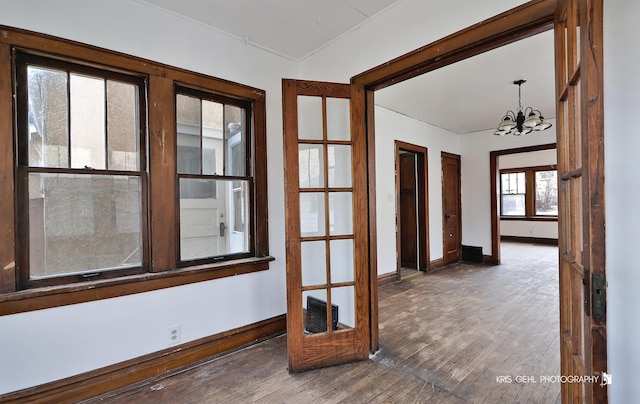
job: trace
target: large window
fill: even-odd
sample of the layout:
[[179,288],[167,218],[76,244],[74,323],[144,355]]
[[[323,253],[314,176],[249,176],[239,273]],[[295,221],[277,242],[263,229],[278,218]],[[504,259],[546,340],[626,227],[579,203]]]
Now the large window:
[[557,170],[549,165],[544,167],[536,167],[504,170],[500,170],[501,199],[501,217],[533,218],[540,217],[558,217]]
[[248,105],[218,96],[179,88],[176,97],[177,149],[177,167],[179,194],[180,258],[182,262],[196,260],[223,260],[250,253],[249,236],[250,222],[249,196],[253,188],[247,138],[249,133],[247,115]]
[[[1,262],[9,262],[0,275],[0,310],[8,314],[153,290],[268,269],[271,258],[268,251],[266,129],[265,91],[133,57],[47,37],[45,42],[38,34],[22,33],[13,37],[11,57],[0,60],[0,83],[14,83],[0,86],[0,105],[4,110],[14,108],[15,119],[0,121],[0,141],[16,146],[0,160],[0,210],[3,215],[4,236],[0,249]],[[59,44],[64,56],[48,53]]]
[[143,203],[146,185],[144,145],[144,110],[141,106],[145,87],[141,78],[33,56],[20,54],[18,60],[18,199],[26,214],[19,216],[20,228],[29,233],[17,241],[23,257],[21,283],[25,285],[51,284],[49,279],[58,278],[56,283],[70,281],[74,278],[92,278],[105,273],[140,272],[145,262],[144,248],[146,237]]

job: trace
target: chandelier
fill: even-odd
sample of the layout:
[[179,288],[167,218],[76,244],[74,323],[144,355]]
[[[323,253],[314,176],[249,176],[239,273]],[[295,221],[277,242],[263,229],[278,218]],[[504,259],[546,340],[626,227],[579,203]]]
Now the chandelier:
[[521,85],[527,81],[523,79],[512,82],[518,86],[518,108],[516,113],[510,110],[506,113],[501,122],[494,133],[494,135],[501,136],[509,134],[517,136],[525,135],[534,130],[539,131],[545,130],[551,127],[553,125],[545,120],[540,111],[529,107],[523,110],[521,103]]

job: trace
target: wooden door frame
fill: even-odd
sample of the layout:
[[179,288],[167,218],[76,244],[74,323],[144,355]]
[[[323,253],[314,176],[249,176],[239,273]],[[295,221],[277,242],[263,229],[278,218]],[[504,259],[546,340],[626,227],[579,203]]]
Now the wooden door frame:
[[377,240],[375,180],[376,169],[375,160],[375,110],[374,95],[375,91],[499,47],[543,32],[553,28],[557,0],[533,0],[410,52],[355,76],[350,79],[355,91],[352,100],[352,116],[363,123],[353,128],[353,133],[367,138],[367,179],[362,179],[368,187],[369,259],[370,264],[369,279],[370,325],[370,352],[379,350],[379,336],[377,270]]
[[[461,182],[461,155],[450,153],[442,151],[441,154],[441,161],[446,158],[457,160],[458,164],[458,173],[457,177],[458,183],[458,211],[456,212],[458,223],[457,222],[458,230],[458,243],[460,259],[461,259],[462,250],[462,224],[461,217],[462,213]],[[446,241],[446,231],[445,227],[446,223],[445,214],[445,208],[444,175],[442,175],[442,185],[443,189],[442,196],[442,215],[443,219],[442,223],[443,241],[443,254],[444,266],[453,261],[447,261]]]
[[522,153],[539,151],[555,149],[557,147],[556,143],[552,143],[516,148],[492,151],[490,153],[490,184],[491,206],[491,237],[492,253],[488,259],[488,263],[495,264],[500,264],[500,206],[498,202],[500,198],[500,191],[499,187],[500,181],[499,176],[500,174],[498,157],[505,155]]
[[400,182],[400,163],[399,156],[401,151],[405,151],[413,153],[416,157],[417,170],[416,183],[416,189],[418,204],[417,214],[418,230],[418,250],[417,269],[421,271],[428,271],[430,259],[429,224],[428,183],[428,148],[401,141],[395,140],[395,153],[396,219],[397,226],[396,237],[396,249],[397,253],[396,258],[397,272],[398,276],[397,280],[401,280],[401,224],[399,220],[401,187]]

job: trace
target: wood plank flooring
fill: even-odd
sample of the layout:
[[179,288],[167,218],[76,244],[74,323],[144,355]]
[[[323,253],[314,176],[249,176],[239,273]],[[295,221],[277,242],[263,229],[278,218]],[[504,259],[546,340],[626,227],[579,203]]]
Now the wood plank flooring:
[[560,384],[541,382],[540,377],[559,375],[559,351],[557,247],[510,243],[502,243],[503,264],[499,266],[458,263],[431,274],[415,276],[400,283],[386,286],[379,290],[379,306],[381,350],[366,361],[295,374],[287,373],[286,337],[282,336],[188,369],[97,397],[86,402],[190,403],[443,403],[559,403]]

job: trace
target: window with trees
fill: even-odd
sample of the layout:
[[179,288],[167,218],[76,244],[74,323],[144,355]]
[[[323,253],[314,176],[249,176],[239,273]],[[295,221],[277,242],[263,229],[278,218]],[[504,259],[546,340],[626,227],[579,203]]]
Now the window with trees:
[[542,167],[516,168],[500,171],[501,214],[503,218],[515,217],[522,218],[558,218],[558,186],[557,171],[552,165]]

